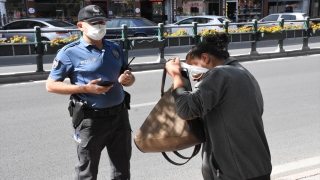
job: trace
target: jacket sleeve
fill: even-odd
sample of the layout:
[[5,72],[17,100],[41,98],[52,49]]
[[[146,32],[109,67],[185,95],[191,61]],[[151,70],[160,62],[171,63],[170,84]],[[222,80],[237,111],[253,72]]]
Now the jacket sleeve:
[[207,73],[202,81],[201,81],[193,92],[187,91],[187,87],[180,87],[171,92],[175,100],[178,115],[183,119],[187,119],[205,116],[209,111],[223,101],[224,95],[226,91],[227,85],[227,78],[221,74],[218,70],[213,70]]

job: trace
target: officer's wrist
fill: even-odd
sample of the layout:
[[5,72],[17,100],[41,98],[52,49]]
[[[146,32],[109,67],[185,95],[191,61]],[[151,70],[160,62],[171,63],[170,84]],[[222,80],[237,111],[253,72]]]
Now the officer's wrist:
[[80,92],[78,93],[88,93],[89,91],[88,86],[86,85],[82,86],[79,86],[79,90]]

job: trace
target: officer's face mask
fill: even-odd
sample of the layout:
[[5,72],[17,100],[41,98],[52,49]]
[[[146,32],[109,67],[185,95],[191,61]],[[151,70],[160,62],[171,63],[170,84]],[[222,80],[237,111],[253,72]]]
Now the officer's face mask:
[[105,36],[106,32],[106,25],[104,24],[98,24],[94,25],[91,25],[87,26],[87,31],[86,35],[90,38],[94,40],[100,40]]

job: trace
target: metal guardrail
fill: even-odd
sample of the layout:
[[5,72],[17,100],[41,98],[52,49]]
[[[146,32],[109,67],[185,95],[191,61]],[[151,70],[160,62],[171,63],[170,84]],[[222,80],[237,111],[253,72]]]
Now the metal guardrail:
[[[140,27],[128,27],[124,25],[120,28],[107,28],[107,30],[121,30],[122,34],[121,38],[117,39],[109,39],[115,41],[121,45],[124,51],[126,58],[128,58],[128,53],[130,50],[141,49],[146,49],[155,48],[159,49],[158,54],[158,58],[155,63],[161,63],[165,62],[164,55],[164,49],[174,46],[192,46],[198,43],[201,39],[198,34],[197,27],[209,27],[221,26],[221,24],[198,24],[194,21],[191,25],[183,25],[165,26],[161,23],[158,24],[158,26]],[[35,42],[23,43],[23,45],[29,45],[29,54],[36,57],[37,64],[37,68],[36,72],[43,72],[43,56],[46,55],[45,53],[49,47],[50,41],[41,41],[41,32],[70,32],[79,31],[79,29],[55,30],[43,30],[39,27],[35,27],[34,30],[0,30],[0,33],[11,33],[20,32],[35,33]],[[268,24],[272,22],[258,22],[254,19],[252,22],[240,23],[231,23],[224,21],[223,26],[226,32],[225,33],[230,36],[230,43],[244,43],[240,35],[240,41],[234,42],[233,39],[233,34],[228,31],[230,26],[234,25],[241,26],[250,25],[253,27],[253,31],[248,33],[240,33],[243,34],[247,34],[251,39],[244,41],[251,43],[250,55],[259,55],[256,48],[259,41],[257,36],[258,32],[258,24]],[[295,20],[285,21],[282,19],[279,21],[273,22],[271,23],[278,23],[280,27],[283,27],[285,22],[300,22],[304,24],[302,31],[303,35],[299,37],[296,37],[294,32],[294,38],[303,38],[302,46],[302,50],[311,50],[308,46],[308,40],[310,37],[310,21],[315,20],[320,20],[320,18],[314,19],[307,18],[304,20]],[[128,30],[133,29],[154,29],[158,28],[158,36],[140,37],[128,37]],[[183,36],[164,36],[164,32],[168,29],[173,28],[184,28],[189,26],[192,30],[192,34]],[[283,48],[283,39],[278,39],[278,48],[275,52],[286,52]],[[16,55],[14,47],[22,45],[20,42],[11,44],[13,52],[13,55]],[[32,46],[34,46],[34,55],[31,52]],[[8,46],[8,44],[0,44],[0,50],[3,45]]]

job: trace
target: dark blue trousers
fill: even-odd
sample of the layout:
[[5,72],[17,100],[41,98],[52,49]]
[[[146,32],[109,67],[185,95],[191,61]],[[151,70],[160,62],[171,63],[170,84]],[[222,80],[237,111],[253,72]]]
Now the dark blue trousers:
[[130,160],[132,151],[131,130],[128,115],[128,111],[125,107],[122,111],[114,115],[102,117],[86,117],[75,130],[74,138],[76,142],[77,152],[79,161],[75,168],[75,180],[96,180],[97,178],[100,156],[103,149],[106,148],[110,160],[111,174],[111,180],[130,180]]

